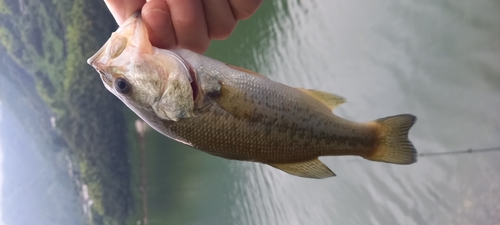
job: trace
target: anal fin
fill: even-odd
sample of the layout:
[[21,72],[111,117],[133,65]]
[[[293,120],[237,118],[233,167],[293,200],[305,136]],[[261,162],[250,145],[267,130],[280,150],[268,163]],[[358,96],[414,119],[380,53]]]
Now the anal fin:
[[321,179],[329,177],[336,176],[329,168],[318,159],[317,158],[312,160],[301,162],[294,163],[274,164],[268,164],[271,166],[293,175],[301,177]]

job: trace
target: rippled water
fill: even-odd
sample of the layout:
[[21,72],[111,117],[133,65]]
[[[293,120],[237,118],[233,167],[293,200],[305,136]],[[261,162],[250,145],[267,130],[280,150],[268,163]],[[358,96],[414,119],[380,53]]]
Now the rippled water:
[[[416,1],[359,1],[291,1],[267,1],[251,20],[242,22],[230,40],[213,43],[207,54],[217,59],[258,71],[277,81],[293,86],[311,88],[335,93],[346,97],[349,101],[336,109],[335,113],[350,120],[365,121],[402,113],[411,113],[419,118],[409,135],[419,153],[427,153],[500,146],[500,46],[500,2],[492,0]],[[403,166],[372,162],[355,157],[322,157],[322,159],[339,177],[322,180],[298,178],[261,164],[225,160],[179,145],[165,149],[164,143],[173,143],[152,132],[148,136],[148,166],[149,220],[150,224],[270,224],[494,224],[500,221],[500,163],[500,152],[423,157],[415,165]]]

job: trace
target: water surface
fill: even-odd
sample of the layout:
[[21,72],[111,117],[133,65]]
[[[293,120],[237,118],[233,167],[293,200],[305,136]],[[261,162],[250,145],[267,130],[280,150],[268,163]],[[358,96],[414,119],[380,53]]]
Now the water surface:
[[[500,146],[500,23],[500,2],[491,0],[465,1],[354,1],[290,1],[267,1],[252,19],[242,22],[229,40],[213,43],[206,54],[222,61],[255,70],[275,80],[291,86],[310,88],[331,92],[345,97],[349,100],[334,111],[337,115],[355,121],[367,121],[396,114],[411,113],[419,118],[409,136],[420,153],[427,153]],[[492,224],[500,221],[498,194],[500,190],[500,152],[423,157],[415,165],[403,166],[372,162],[356,157],[321,157],[322,161],[339,176],[322,180],[306,179],[292,176],[265,165],[221,159],[175,143],[154,132],[149,132],[147,136],[148,206],[150,224],[329,224]]]

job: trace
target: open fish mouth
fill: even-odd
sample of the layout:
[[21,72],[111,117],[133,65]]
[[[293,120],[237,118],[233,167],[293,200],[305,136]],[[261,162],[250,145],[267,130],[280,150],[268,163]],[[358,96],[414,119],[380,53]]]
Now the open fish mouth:
[[[129,43],[143,43],[144,38],[143,34],[146,28],[141,15],[141,11],[137,11],[128,18],[114,33],[118,33],[122,36],[126,36]],[[103,68],[107,66],[107,61],[111,59],[109,55],[109,50],[115,50],[110,46],[114,46],[114,43],[111,41],[119,38],[115,37],[115,39],[110,38],[96,53],[87,60],[87,63],[92,66],[98,71],[100,75],[102,80],[109,85],[111,85],[112,77],[108,74],[104,72]],[[169,51],[170,55],[178,61],[184,67],[185,75],[190,84],[192,90],[193,96],[193,101],[199,97],[199,87],[195,70],[182,57],[173,51]],[[147,46],[152,46],[148,39],[144,41],[148,41]],[[139,44],[136,47],[141,48]],[[146,52],[150,52],[147,49]]]
[[178,60],[183,66],[187,73],[186,74],[187,77],[190,83],[193,95],[193,99],[194,101],[198,98],[199,90],[196,73],[194,69],[179,55],[177,53],[171,52],[172,56]]
[[[174,53],[174,57],[178,59],[184,67],[188,73],[187,75],[192,89],[193,96],[193,100],[196,100],[198,96],[199,90],[199,88],[196,77],[196,74],[192,67],[180,56]],[[122,24],[118,30],[119,31],[123,26],[124,30],[128,26],[134,25],[131,23],[137,24],[137,22],[143,23],[142,20],[141,11],[139,10],[132,15]]]

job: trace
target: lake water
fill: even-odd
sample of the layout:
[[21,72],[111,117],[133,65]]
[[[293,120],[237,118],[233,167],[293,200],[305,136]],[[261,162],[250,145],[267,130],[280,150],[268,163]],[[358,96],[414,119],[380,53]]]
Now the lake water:
[[[206,54],[216,59],[257,71],[275,80],[291,86],[310,88],[331,92],[345,97],[349,100],[334,111],[337,115],[355,121],[367,121],[395,114],[411,113],[419,118],[409,135],[419,153],[447,152],[460,150],[500,146],[500,2],[492,0],[465,0],[443,1],[420,0],[398,1],[394,0],[372,1],[272,1],[268,0],[251,20],[242,22],[234,33],[227,41],[214,42]],[[152,131],[146,135],[146,164],[148,188],[148,224],[344,224],[496,224],[500,219],[500,151],[481,153],[420,157],[416,164],[405,166],[372,162],[356,157],[321,157],[322,161],[336,173],[338,177],[321,180],[308,179],[292,176],[262,164],[226,160],[180,145]]]

